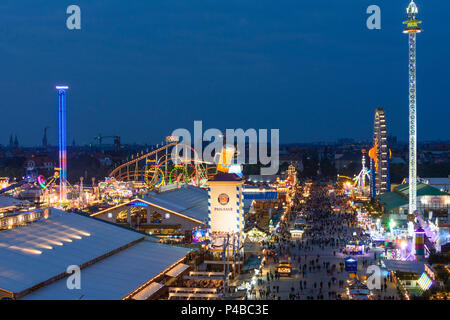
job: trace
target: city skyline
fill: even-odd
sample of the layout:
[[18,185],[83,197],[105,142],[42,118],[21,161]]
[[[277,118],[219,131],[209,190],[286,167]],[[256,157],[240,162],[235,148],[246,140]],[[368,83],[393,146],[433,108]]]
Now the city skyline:
[[[277,4],[266,1],[250,10],[251,5],[234,2],[226,6],[194,4],[188,6],[181,1],[172,1],[166,5],[150,4],[135,4],[126,8],[119,1],[95,2],[79,1],[83,16],[83,28],[76,32],[65,29],[65,7],[52,0],[38,8],[30,3],[23,11],[11,0],[3,4],[4,21],[2,50],[4,59],[10,62],[4,69],[1,89],[3,116],[16,120],[5,123],[0,143],[7,146],[10,134],[17,134],[21,145],[32,146],[41,144],[44,127],[49,126],[48,139],[52,145],[57,139],[57,100],[54,90],[55,83],[67,83],[71,88],[68,97],[68,141],[83,145],[95,142],[94,137],[100,133],[105,136],[119,135],[124,143],[156,144],[178,127],[192,130],[193,120],[202,120],[209,128],[279,128],[281,143],[333,141],[338,137],[371,140],[374,108],[385,107],[388,133],[405,142],[408,134],[408,88],[404,80],[408,72],[406,43],[402,31],[407,1],[392,3],[381,1],[381,30],[368,30],[366,26],[368,0],[358,3],[321,1],[317,3],[296,4],[290,0]],[[444,99],[438,99],[446,89],[445,75],[450,67],[445,61],[436,68],[435,61],[450,51],[450,47],[440,40],[446,31],[438,22],[439,13],[450,7],[446,2],[425,7],[418,1],[421,17],[426,23],[419,42],[418,141],[448,140],[445,121],[450,115]],[[37,46],[42,49],[30,53]]]
[[450,300],[450,136],[447,129],[450,112],[443,94],[447,93],[450,49],[441,13],[450,10],[450,3],[429,4],[422,0],[385,1],[324,0],[304,3],[295,0],[165,1],[81,0],[71,4],[50,0],[38,4],[30,0],[4,0],[0,6],[0,53],[3,62],[0,90],[3,137],[0,141],[0,300],[144,301],[153,305],[165,301],[165,318],[280,318],[281,313],[316,301],[413,301]]

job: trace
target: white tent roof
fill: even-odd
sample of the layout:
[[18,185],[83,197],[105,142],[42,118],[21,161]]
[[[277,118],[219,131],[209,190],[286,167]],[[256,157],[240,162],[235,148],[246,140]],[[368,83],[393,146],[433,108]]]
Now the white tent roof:
[[424,272],[425,268],[424,266],[424,262],[414,261],[389,260],[382,260],[382,263],[388,270],[404,272],[416,273],[420,273]]
[[167,272],[166,275],[170,276],[175,278],[179,276],[179,275],[190,267],[189,265],[183,264],[179,263],[181,264],[179,264]]
[[[144,239],[145,235],[110,223],[73,213],[68,213],[52,208],[50,218],[12,229],[0,232],[0,288],[8,291],[17,293],[65,272],[70,265],[80,265],[140,239]],[[90,289],[94,286],[99,294],[86,295],[87,298],[95,296],[105,300],[110,296],[113,300],[136,284],[141,284],[166,268],[185,255],[190,250],[160,244],[148,241],[143,241],[94,264],[82,270],[82,283]],[[124,278],[130,285],[124,286],[123,292],[119,290],[113,291],[115,276],[121,277],[122,269],[130,270],[130,274]],[[74,293],[63,295],[60,289],[45,297],[50,298],[73,298]],[[65,289],[65,278],[37,291],[34,296],[47,291],[49,287],[58,288],[57,283],[62,283]],[[92,278],[88,281],[91,270],[98,271],[98,279]],[[142,272],[140,263],[145,263],[142,268],[147,268],[148,272]],[[118,287],[126,282],[116,283]]]
[[[185,248],[172,246],[146,241],[142,241],[135,245],[81,270],[81,289],[76,289],[68,290],[66,284],[67,278],[62,279],[40,289],[23,297],[24,300],[76,300],[80,299],[87,300],[118,300],[124,297],[140,286],[154,277],[174,263],[185,256],[190,250]],[[151,288],[144,288],[142,293],[135,294],[134,298],[146,299],[149,294],[156,292],[154,285],[150,284]]]
[[[419,178],[419,181],[434,187],[442,191],[446,191],[450,190],[450,177],[436,178],[430,178],[424,177],[426,178]],[[407,184],[409,182],[409,178],[405,178],[404,180]]]
[[208,196],[207,191],[197,187],[189,185],[183,185],[181,188],[160,193],[149,193],[142,199],[150,203],[197,220],[203,222],[208,218]]
[[153,282],[142,290],[132,297],[135,300],[146,300],[163,287],[164,287],[164,285],[156,282]]

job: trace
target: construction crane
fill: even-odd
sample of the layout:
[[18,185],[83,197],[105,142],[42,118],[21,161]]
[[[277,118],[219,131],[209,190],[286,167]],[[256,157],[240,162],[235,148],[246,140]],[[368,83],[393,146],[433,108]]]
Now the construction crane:
[[102,146],[103,139],[112,138],[114,139],[114,150],[115,152],[119,152],[120,150],[120,136],[102,136],[100,133],[98,136],[94,137],[94,140],[97,140],[100,147]]

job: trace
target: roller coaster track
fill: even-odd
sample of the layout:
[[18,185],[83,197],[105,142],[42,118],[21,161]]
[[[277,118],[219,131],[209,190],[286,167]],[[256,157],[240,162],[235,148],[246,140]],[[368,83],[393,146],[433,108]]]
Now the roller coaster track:
[[148,153],[141,156],[135,159],[134,159],[122,164],[114,169],[108,176],[113,177],[117,174],[116,173],[121,171],[122,169],[127,167],[133,164],[135,164],[142,160],[143,160],[157,154],[157,153],[177,144],[177,142],[174,142],[161,147]]
[[[216,169],[216,165],[205,168],[201,167],[209,164],[200,160],[195,149],[188,145],[181,144],[177,142],[173,142],[124,163],[115,168],[109,175],[119,181],[136,181],[141,180],[146,182],[150,186],[156,187],[167,182],[172,183],[181,179],[185,184],[193,178],[197,183],[202,179],[206,179],[212,174],[211,170]],[[180,169],[180,172],[184,173],[186,177],[182,177],[175,178],[177,170],[171,169],[170,174],[167,170],[167,166],[169,162],[173,162],[170,153],[168,149],[177,145],[183,148],[187,148],[191,150],[194,156],[192,160],[184,162],[184,170]],[[186,166],[193,168],[189,174]],[[149,165],[150,162],[154,164]]]

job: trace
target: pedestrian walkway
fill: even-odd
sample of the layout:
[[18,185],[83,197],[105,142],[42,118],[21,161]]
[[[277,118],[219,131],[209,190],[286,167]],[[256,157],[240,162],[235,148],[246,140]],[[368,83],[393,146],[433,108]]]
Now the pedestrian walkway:
[[[344,258],[348,256],[340,251],[349,240],[361,231],[357,225],[355,216],[344,202],[337,203],[328,197],[328,193],[325,187],[312,188],[310,197],[305,206],[307,213],[306,219],[308,232],[304,233],[302,240],[291,241],[282,239],[286,236],[290,226],[289,222],[280,228],[279,240],[274,243],[264,244],[277,252],[279,259],[289,259],[293,266],[293,271],[290,277],[277,276],[275,262],[269,262],[264,266],[252,293],[248,299],[279,299],[283,300],[290,299],[304,300],[313,299],[344,299],[349,298],[346,294],[349,277],[349,272],[344,270]],[[385,279],[382,279],[383,290],[376,290],[372,292],[374,299],[386,299],[390,297],[399,298],[394,284],[386,279],[386,290],[384,287]],[[353,257],[358,258],[358,278],[366,274],[367,267],[375,263],[373,252],[369,251],[362,255]],[[337,205],[341,208],[340,212],[333,211],[331,207]],[[296,217],[291,217],[293,221]]]

